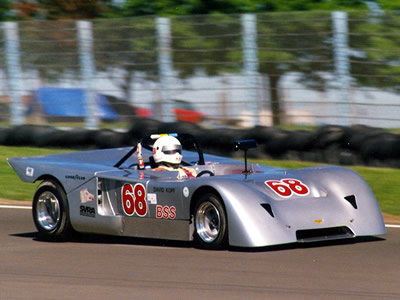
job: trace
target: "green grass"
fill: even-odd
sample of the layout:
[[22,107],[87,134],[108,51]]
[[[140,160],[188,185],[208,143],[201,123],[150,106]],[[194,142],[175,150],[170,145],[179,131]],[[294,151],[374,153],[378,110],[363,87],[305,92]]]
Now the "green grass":
[[[25,147],[10,147],[0,146],[0,198],[4,199],[19,200],[31,200],[37,185],[38,184],[25,183],[21,181],[11,167],[7,163],[6,158],[10,157],[38,155],[65,152],[70,152],[70,149],[45,149]],[[352,168],[364,177],[371,187],[380,205],[383,212],[394,215],[400,215],[400,190],[399,186],[400,180],[400,170],[388,168],[374,168],[357,166]],[[294,169],[318,165],[317,163],[308,162],[292,161],[260,160],[251,160],[254,162],[277,167]]]
[[363,176],[370,186],[377,198],[381,206],[382,211],[394,215],[400,215],[400,190],[399,186],[400,180],[400,170],[396,169],[384,168],[375,168],[357,167],[352,168]]
[[37,184],[26,183],[21,181],[17,175],[7,163],[7,158],[12,157],[29,156],[49,154],[71,151],[72,150],[60,149],[47,149],[27,147],[12,147],[0,146],[0,199],[19,200],[31,200],[36,189]]

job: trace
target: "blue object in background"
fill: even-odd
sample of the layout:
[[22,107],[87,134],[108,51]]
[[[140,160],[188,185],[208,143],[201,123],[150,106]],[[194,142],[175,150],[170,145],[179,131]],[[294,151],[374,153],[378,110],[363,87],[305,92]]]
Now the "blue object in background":
[[[50,116],[67,117],[78,117],[85,118],[85,90],[80,88],[62,88],[42,87],[44,88],[39,88],[35,94],[35,100],[40,106],[43,113]],[[104,95],[100,94],[96,94],[96,113],[98,118],[103,119],[119,119],[119,115],[111,108],[108,101]]]

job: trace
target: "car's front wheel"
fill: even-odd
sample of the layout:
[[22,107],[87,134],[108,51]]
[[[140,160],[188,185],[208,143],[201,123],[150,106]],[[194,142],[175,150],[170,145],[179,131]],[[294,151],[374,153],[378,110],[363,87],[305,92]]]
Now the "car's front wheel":
[[195,207],[194,214],[194,240],[199,247],[206,249],[220,249],[226,247],[228,238],[227,221],[225,210],[220,197],[212,193],[207,193],[200,198]]
[[40,239],[57,241],[65,239],[71,233],[68,204],[66,195],[63,189],[57,182],[50,180],[41,183],[34,194],[32,210],[33,218]]

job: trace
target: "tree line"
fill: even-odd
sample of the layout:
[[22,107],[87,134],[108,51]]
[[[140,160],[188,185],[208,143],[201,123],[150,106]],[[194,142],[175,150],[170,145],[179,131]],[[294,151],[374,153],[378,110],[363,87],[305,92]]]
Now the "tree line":
[[[74,20],[79,19],[92,19],[94,24],[94,50],[97,69],[113,76],[113,70],[124,71],[113,79],[128,96],[134,72],[142,72],[147,79],[158,81],[157,56],[155,34],[155,19],[144,15],[171,16],[172,53],[174,69],[180,78],[188,78],[200,71],[210,76],[226,73],[239,73],[242,69],[242,42],[240,17],[237,13],[249,12],[257,13],[257,22],[259,73],[269,84],[269,97],[275,125],[281,124],[281,109],[280,81],[286,73],[296,73],[301,83],[308,88],[324,91],[332,81],[326,74],[334,72],[332,44],[332,25],[329,10],[349,10],[349,59],[353,86],[374,87],[398,92],[400,88],[400,63],[398,54],[400,42],[400,15],[395,11],[385,11],[378,16],[368,11],[364,1],[356,0],[289,0],[285,1],[273,0],[222,0],[218,1],[204,0],[177,1],[173,0],[128,0],[124,2],[107,0],[84,0],[80,1],[54,0],[20,1],[0,1],[0,19],[5,20],[31,20],[20,24],[23,68],[37,70],[42,78],[53,80],[66,73],[79,74]],[[400,1],[381,1],[382,8],[400,9]],[[113,30],[127,25],[128,30]],[[57,59],[61,50],[62,62]],[[54,24],[47,20],[58,20]],[[275,12],[268,15],[261,12]],[[193,14],[191,17],[178,17]],[[131,16],[143,16],[138,19]]]
[[[44,20],[75,19],[112,18],[149,15],[172,16],[214,14],[256,13],[271,12],[307,11],[311,10],[322,11],[345,10],[367,10],[368,6],[364,0],[245,0],[155,0],[151,1],[145,0],[2,0],[0,3],[0,21],[13,20],[46,19]],[[400,9],[400,0],[371,0],[368,2],[376,2],[381,9],[386,10],[395,10]]]

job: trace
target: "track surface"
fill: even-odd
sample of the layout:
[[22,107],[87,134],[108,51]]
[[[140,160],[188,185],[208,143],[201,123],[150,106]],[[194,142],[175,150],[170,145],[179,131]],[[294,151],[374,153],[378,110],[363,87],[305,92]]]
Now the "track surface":
[[190,243],[165,242],[139,239],[90,236],[80,237],[73,241],[62,243],[49,243],[37,241],[35,230],[31,217],[31,209],[22,209],[0,208],[0,299],[152,299],[345,299],[400,299],[400,229],[388,227],[388,234],[381,238],[370,238],[359,240],[355,243],[342,242],[307,245],[295,245],[254,250],[232,249],[228,251],[205,251],[192,248]]

